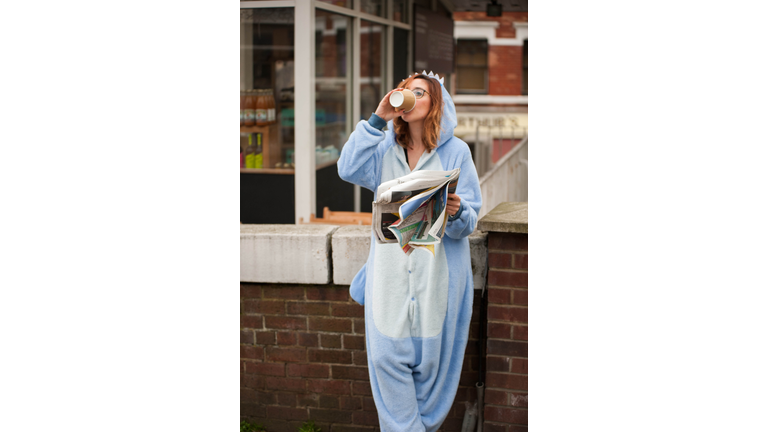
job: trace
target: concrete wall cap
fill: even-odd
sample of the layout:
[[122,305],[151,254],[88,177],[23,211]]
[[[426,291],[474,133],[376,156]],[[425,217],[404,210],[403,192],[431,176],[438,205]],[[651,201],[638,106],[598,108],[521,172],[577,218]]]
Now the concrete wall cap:
[[478,221],[478,229],[483,231],[490,232],[528,233],[528,202],[506,202],[500,204]]

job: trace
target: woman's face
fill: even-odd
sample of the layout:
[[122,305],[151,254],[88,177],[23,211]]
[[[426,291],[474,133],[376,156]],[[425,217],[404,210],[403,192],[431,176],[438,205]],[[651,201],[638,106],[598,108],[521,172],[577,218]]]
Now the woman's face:
[[[432,101],[430,93],[425,93],[421,99],[416,99],[415,107],[410,111],[402,114],[402,119],[410,124],[414,124],[422,122],[425,119],[431,108]],[[415,79],[406,87],[410,90],[420,89],[425,91],[429,91],[429,85],[422,79]]]

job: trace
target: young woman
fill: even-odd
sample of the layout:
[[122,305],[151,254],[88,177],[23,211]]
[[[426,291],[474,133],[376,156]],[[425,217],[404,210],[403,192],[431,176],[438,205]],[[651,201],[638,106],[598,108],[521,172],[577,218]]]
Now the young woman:
[[[481,202],[479,182],[468,145],[452,135],[457,124],[454,104],[438,76],[424,73],[411,76],[383,98],[369,121],[360,121],[343,148],[337,165],[340,177],[344,180],[367,188],[375,193],[381,183],[407,174],[415,170],[449,170],[461,168],[456,194],[450,194],[447,209],[449,217],[442,242],[435,247],[434,254],[418,249],[406,256],[397,243],[377,244],[372,233],[368,260],[350,285],[350,296],[365,307],[366,342],[370,380],[382,432],[421,431],[434,432],[439,428],[452,406],[458,386],[467,340],[473,300],[473,283],[468,236],[474,231]],[[404,88],[411,90],[417,97],[415,108],[408,112],[396,112],[389,103],[389,95]],[[389,131],[381,131],[386,124]]]

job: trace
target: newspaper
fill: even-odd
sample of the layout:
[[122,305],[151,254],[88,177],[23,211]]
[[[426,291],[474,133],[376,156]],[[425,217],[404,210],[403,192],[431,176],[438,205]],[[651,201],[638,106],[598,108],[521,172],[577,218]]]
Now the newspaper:
[[444,234],[448,218],[446,211],[447,194],[455,192],[460,172],[459,168],[449,171],[431,171],[427,170],[417,171],[381,184],[377,191],[377,199],[373,203],[372,219],[373,229],[378,243],[398,243],[403,251],[408,255],[415,249],[420,248],[430,251],[434,255],[434,245],[440,243]]

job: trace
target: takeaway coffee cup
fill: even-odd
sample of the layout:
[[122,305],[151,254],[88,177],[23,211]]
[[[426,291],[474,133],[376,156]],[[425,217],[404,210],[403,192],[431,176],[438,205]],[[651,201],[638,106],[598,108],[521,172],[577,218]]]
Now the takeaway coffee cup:
[[401,91],[394,91],[390,96],[389,100],[390,104],[394,107],[396,111],[401,111],[408,112],[414,108],[416,101],[415,95],[408,89],[405,89]]

